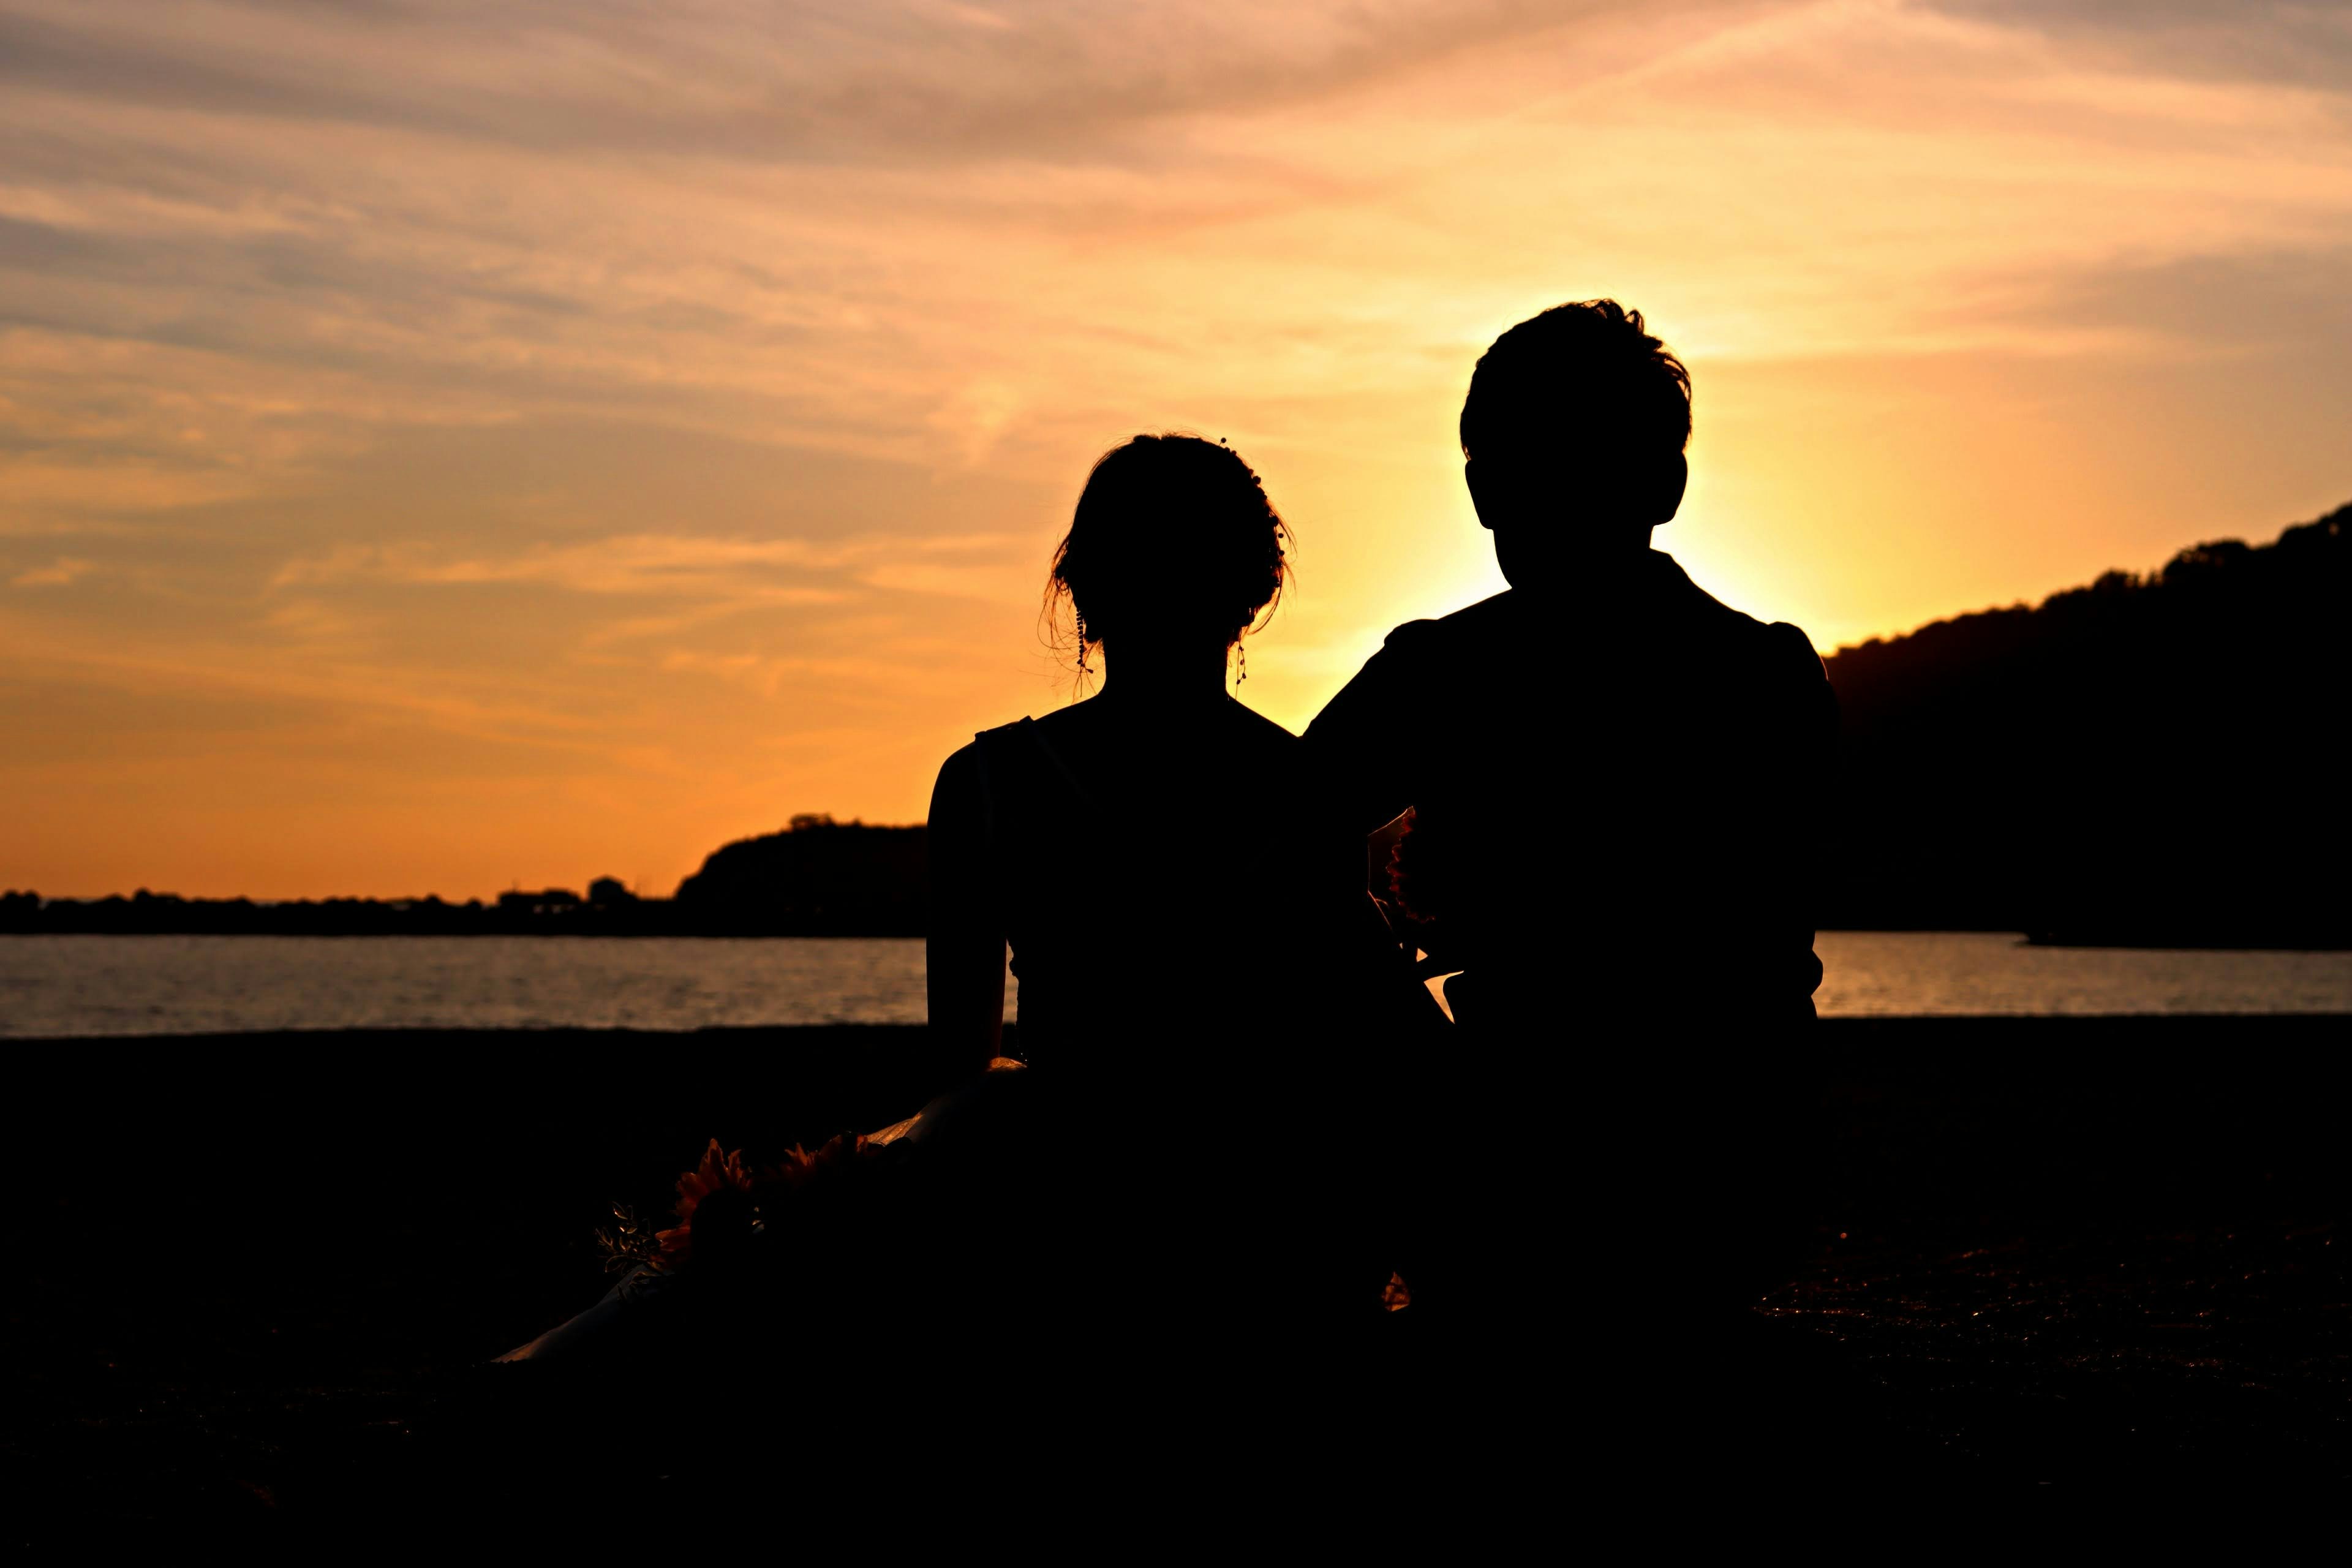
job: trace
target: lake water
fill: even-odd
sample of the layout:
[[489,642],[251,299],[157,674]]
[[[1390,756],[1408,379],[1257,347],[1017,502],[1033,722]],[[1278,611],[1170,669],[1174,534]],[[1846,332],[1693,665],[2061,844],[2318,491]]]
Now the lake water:
[[[922,1022],[924,953],[919,940],[0,936],[0,1037],[121,1036],[286,1029],[619,1027],[677,1030],[721,1026]],[[1823,1016],[2352,1012],[2352,952],[2234,952],[2034,948],[2000,933],[1822,932],[1817,944],[1828,973],[1816,1000]]]

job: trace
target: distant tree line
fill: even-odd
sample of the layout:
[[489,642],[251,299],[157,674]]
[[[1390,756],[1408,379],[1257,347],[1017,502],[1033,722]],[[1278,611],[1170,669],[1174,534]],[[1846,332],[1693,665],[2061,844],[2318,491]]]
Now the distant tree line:
[[2352,848],[2343,751],[2352,698],[2352,505],[2256,547],[2232,539],[2189,547],[2151,575],[2114,572],[2039,604],[1968,615],[1838,651],[1826,661],[1843,711],[1843,755],[1831,805],[1826,927],[2016,930],[2054,941],[2190,945],[2352,946]]
[[146,890],[93,900],[43,899],[32,890],[0,892],[0,932],[132,934],[769,936],[773,935],[919,935],[923,929],[925,828],[871,826],[814,815],[796,816],[780,832],[733,842],[712,853],[669,899],[640,897],[612,876],[595,879],[583,893],[562,888],[509,891],[491,900],[448,901],[436,896],[387,900],[348,898],[284,901],[187,898]]

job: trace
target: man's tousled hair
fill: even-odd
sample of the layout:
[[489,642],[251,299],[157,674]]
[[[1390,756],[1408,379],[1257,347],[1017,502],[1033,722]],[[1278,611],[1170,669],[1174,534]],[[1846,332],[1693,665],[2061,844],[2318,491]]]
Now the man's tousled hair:
[[1607,298],[1557,305],[1502,333],[1478,361],[1460,417],[1459,436],[1465,455],[1551,451],[1577,442],[1643,452],[1682,451],[1691,432],[1691,378],[1684,363],[1645,328],[1642,314]]

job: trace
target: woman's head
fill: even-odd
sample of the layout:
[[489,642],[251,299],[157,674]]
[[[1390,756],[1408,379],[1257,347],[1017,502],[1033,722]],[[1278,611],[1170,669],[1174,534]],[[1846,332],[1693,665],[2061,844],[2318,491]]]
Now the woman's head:
[[1188,434],[1139,435],[1097,460],[1078,500],[1071,528],[1055,555],[1047,592],[1049,613],[1066,595],[1082,633],[1080,647],[1107,640],[1202,640],[1225,647],[1244,635],[1278,599],[1286,574],[1285,550],[1289,535],[1252,468],[1231,447]]

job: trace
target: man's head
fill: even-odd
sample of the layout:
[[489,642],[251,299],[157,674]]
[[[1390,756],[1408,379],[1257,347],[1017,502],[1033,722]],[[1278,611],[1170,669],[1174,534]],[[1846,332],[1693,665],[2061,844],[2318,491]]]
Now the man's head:
[[1642,315],[1606,299],[1556,306],[1503,333],[1477,363],[1459,423],[1467,481],[1483,525],[1494,531],[1501,569],[1517,588],[1567,584],[1587,567],[1646,549],[1651,529],[1674,518],[1688,477],[1684,453],[1691,428],[1690,377],[1682,363],[1644,328]]

